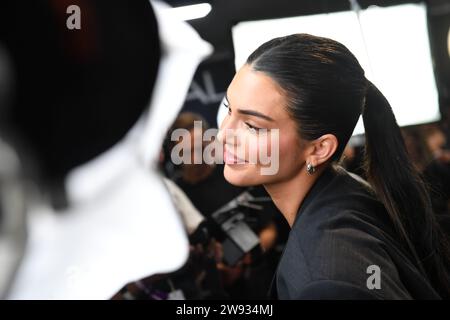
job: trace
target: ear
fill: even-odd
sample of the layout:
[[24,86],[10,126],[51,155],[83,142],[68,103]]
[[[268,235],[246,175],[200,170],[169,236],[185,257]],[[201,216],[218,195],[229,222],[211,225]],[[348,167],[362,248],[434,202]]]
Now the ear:
[[331,134],[325,134],[317,139],[312,141],[311,142],[308,155],[306,157],[306,162],[311,164],[315,167],[319,166],[327,161],[333,156],[337,149],[338,145],[338,141],[335,135]]

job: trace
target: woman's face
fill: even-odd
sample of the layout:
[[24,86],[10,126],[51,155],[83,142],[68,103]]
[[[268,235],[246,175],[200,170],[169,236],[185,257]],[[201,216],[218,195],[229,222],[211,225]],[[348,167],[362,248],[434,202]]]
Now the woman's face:
[[282,90],[277,83],[264,73],[255,71],[248,65],[244,65],[236,74],[227,91],[225,104],[229,107],[228,114],[221,125],[218,138],[224,145],[224,160],[225,164],[224,175],[227,181],[237,186],[266,185],[287,180],[298,174],[305,162],[303,147],[304,143],[298,135],[298,130],[296,124],[289,115],[286,107],[287,101]]

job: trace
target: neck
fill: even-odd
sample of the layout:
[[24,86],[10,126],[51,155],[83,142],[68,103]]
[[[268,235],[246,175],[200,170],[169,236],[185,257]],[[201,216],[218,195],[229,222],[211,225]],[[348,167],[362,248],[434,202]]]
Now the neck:
[[318,168],[316,172],[312,175],[307,174],[305,166],[299,171],[299,173],[290,179],[271,184],[265,185],[264,186],[276,206],[284,216],[291,228],[292,227],[300,207],[309,190],[311,189],[315,182],[322,173],[324,168]]

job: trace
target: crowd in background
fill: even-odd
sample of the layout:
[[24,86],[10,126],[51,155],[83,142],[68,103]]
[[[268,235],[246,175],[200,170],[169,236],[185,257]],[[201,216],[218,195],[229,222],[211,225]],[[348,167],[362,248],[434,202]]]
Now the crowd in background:
[[[258,236],[259,240],[258,250],[245,253],[237,262],[231,265],[224,261],[224,250],[220,239],[216,239],[215,227],[211,215],[220,208],[246,191],[257,197],[268,197],[263,187],[240,188],[229,184],[223,176],[223,164],[190,164],[174,165],[170,158],[171,151],[178,142],[171,141],[170,136],[174,129],[187,129],[195,140],[194,121],[201,121],[205,131],[209,125],[201,115],[190,112],[181,112],[169,131],[161,153],[160,162],[160,169],[165,178],[175,183],[178,192],[188,199],[189,204],[177,202],[180,213],[188,211],[186,207],[194,207],[203,222],[192,227],[193,214],[183,215],[191,245],[189,259],[181,269],[165,274],[154,275],[125,285],[112,299],[170,299],[174,298],[199,299],[265,299],[272,283],[276,268],[288,236],[289,228],[286,222],[273,203],[269,201],[257,210],[241,208],[245,216],[245,221]],[[444,118],[441,122],[401,128],[409,154],[418,170],[422,173],[430,190],[431,199],[438,221],[446,232],[450,235],[450,159],[449,128]],[[364,143],[348,144],[340,163],[347,170],[364,177]],[[206,225],[210,231],[206,237],[202,233]],[[192,140],[191,157],[196,151]],[[196,147],[204,148],[208,143]]]

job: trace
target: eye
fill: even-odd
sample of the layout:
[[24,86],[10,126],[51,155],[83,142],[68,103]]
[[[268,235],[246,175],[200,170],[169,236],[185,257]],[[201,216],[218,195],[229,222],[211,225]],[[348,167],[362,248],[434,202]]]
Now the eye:
[[250,124],[246,122],[245,123],[245,124],[249,130],[250,132],[254,133],[258,133],[261,128],[260,128],[253,126]]
[[224,102],[223,101],[223,105],[226,106],[224,107],[228,109],[228,115],[231,115],[231,109],[229,105]]

